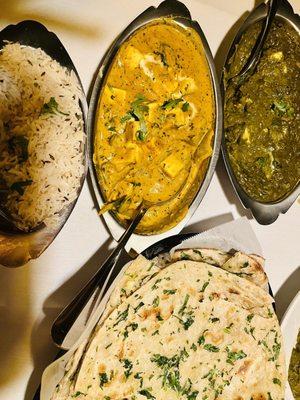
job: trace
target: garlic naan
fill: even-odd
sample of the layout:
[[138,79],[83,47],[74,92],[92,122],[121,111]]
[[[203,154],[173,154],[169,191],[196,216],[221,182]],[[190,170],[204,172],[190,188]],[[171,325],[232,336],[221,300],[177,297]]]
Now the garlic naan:
[[182,260],[174,263],[161,270],[155,270],[153,276],[139,288],[115,303],[115,307],[104,321],[97,326],[89,343],[77,367],[71,375],[67,373],[52,396],[52,400],[70,400],[74,398],[89,400],[143,400],[147,399],[228,400],[280,400],[284,398],[284,388],[286,379],[282,339],[277,319],[272,308],[273,298],[257,285],[241,277],[206,263],[187,260]]

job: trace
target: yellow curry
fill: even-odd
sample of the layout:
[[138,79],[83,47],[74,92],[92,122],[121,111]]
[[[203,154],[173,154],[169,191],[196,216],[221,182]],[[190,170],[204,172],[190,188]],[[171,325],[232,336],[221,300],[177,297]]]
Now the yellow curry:
[[167,201],[161,205],[151,207],[138,226],[138,233],[151,234],[166,230],[177,224],[186,214],[189,206],[195,196],[204,177],[212,151],[215,119],[214,96],[209,68],[200,37],[193,29],[184,28],[170,19],[159,19],[138,30],[121,46],[112,63],[99,99],[94,146],[94,162],[102,192],[106,203],[101,212],[111,210],[119,221],[125,226],[134,216],[138,206],[144,199],[153,203]]

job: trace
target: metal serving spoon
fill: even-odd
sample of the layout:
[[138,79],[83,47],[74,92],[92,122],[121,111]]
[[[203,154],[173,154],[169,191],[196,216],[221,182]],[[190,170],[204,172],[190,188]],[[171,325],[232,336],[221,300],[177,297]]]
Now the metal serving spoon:
[[251,52],[251,53],[242,69],[240,70],[238,74],[230,78],[228,82],[238,78],[241,82],[248,76],[246,75],[255,69],[261,57],[262,52],[264,44],[277,11],[279,0],[269,0],[268,8],[268,12],[263,24],[261,31]]
[[[98,305],[100,300],[111,285],[123,266],[116,266],[123,249],[133,233],[135,229],[150,207],[159,206],[174,199],[183,189],[188,179],[185,179],[179,189],[168,199],[155,203],[143,200],[138,207],[134,218],[120,239],[117,245],[95,274],[79,292],[75,296],[71,302],[63,309],[54,321],[52,325],[51,332],[52,340],[57,347],[64,349],[63,344],[65,338],[83,309],[95,292],[95,289],[101,288],[97,301]],[[191,168],[189,168],[187,176],[188,178]]]

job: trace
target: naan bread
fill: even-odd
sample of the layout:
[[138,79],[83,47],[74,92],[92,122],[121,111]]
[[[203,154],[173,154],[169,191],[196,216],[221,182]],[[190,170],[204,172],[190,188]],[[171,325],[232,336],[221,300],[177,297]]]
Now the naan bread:
[[130,296],[133,292],[139,288],[144,284],[154,275],[160,270],[160,268],[155,261],[150,261],[143,256],[139,255],[136,259],[128,264],[128,266],[118,282],[111,295],[107,305],[102,319],[105,319],[111,311],[119,305],[126,298]]
[[191,249],[177,250],[172,254],[171,259],[173,261],[186,260],[201,261],[206,263],[220,267],[224,264],[232,257],[229,253],[219,250],[215,249],[201,248],[203,249]]
[[183,260],[170,265],[157,273],[147,282],[122,301],[96,329],[90,342],[81,360],[77,373],[72,375],[71,380],[62,379],[51,399],[56,400],[70,400],[74,398],[89,400],[143,400],[147,399],[228,400],[280,400],[284,398],[285,375],[282,339],[277,319],[272,308],[273,298],[255,284],[239,276],[205,263]]
[[254,254],[248,255],[239,251],[232,254],[215,249],[181,249],[175,251],[172,255],[169,262],[172,262],[180,260],[186,260],[201,261],[224,269],[230,272],[246,279],[267,290],[268,290],[268,282],[267,277],[264,271],[264,258]]

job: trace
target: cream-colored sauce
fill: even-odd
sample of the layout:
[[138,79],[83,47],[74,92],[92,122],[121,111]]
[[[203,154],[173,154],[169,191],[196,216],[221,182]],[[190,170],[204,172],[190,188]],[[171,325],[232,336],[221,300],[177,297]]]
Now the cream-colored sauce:
[[212,150],[212,142],[214,130],[214,97],[209,69],[200,38],[194,30],[181,27],[172,20],[160,19],[140,29],[121,46],[113,62],[99,100],[94,149],[94,160],[98,177],[104,197],[108,204],[103,210],[112,209],[121,223],[125,223],[133,218],[136,208],[143,199],[156,203],[171,198],[186,183],[182,191],[175,198],[160,206],[151,207],[139,225],[139,233],[149,234],[166,230],[175,225],[184,217],[204,177]]

